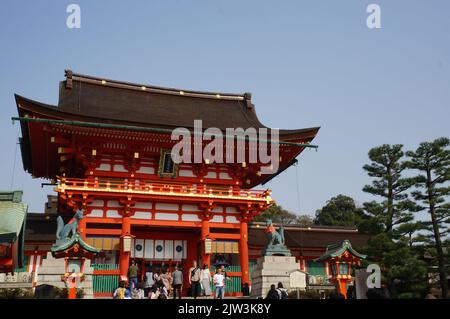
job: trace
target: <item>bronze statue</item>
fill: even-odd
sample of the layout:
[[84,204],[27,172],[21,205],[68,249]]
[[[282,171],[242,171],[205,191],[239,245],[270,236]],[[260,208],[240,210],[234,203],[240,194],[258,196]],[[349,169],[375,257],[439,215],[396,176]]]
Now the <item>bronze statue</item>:
[[70,238],[76,234],[79,220],[83,218],[83,211],[79,208],[71,220],[66,224],[64,226],[64,222],[61,216],[57,216],[57,226],[56,237],[57,241],[63,241]]
[[284,245],[285,243],[284,233],[284,229],[282,225],[280,227],[277,231],[273,225],[272,221],[271,219],[267,219],[266,224],[266,233],[268,233],[269,237],[270,240],[268,245]]
[[268,235],[269,241],[263,253],[264,256],[290,256],[292,255],[289,249],[286,247],[285,242],[284,231],[284,227],[281,225],[277,231],[274,226],[271,219],[266,220],[266,226],[267,226],[265,231]]

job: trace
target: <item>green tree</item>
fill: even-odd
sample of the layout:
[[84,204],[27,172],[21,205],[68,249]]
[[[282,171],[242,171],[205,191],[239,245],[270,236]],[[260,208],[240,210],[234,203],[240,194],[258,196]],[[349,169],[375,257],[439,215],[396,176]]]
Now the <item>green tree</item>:
[[308,226],[313,224],[313,218],[311,216],[307,215],[298,215],[297,217],[296,224],[298,224],[302,226]]
[[363,217],[364,213],[362,209],[356,206],[355,201],[351,197],[344,195],[340,194],[332,198],[326,202],[325,206],[317,210],[315,216],[314,223],[318,225],[345,226],[357,226],[360,222]]
[[371,201],[363,204],[365,212],[370,216],[374,217],[380,228],[387,233],[391,233],[396,226],[403,223],[412,221],[413,217],[412,212],[417,211],[417,205],[412,201],[408,199],[407,190],[414,184],[414,180],[410,178],[403,178],[401,173],[406,169],[406,165],[402,160],[404,153],[402,150],[403,145],[389,145],[385,144],[371,149],[368,154],[371,161],[371,164],[364,165],[363,169],[367,172],[369,176],[374,178],[371,185],[364,186],[363,191],[382,198],[382,202]]
[[289,212],[279,205],[275,204],[273,204],[261,214],[255,218],[254,217],[254,221],[264,221],[268,219],[270,219],[275,223],[291,224],[295,222],[296,218],[295,214]]
[[427,238],[418,232],[426,229],[426,225],[422,222],[418,221],[414,222],[405,223],[401,224],[394,232],[394,238],[399,240],[403,240],[411,249],[415,243],[420,243],[427,242]]
[[389,285],[392,297],[397,298],[423,298],[428,291],[427,278],[427,267],[425,262],[418,258],[418,252],[414,249],[410,247],[403,241],[392,242],[392,247],[383,253],[383,264],[386,270],[385,275]]
[[385,232],[382,232],[371,237],[368,241],[368,246],[363,250],[368,256],[364,263],[367,264],[375,263],[379,265],[382,271],[382,282],[388,285],[392,298],[419,298],[424,297],[428,290],[427,280],[427,270],[426,263],[419,258],[421,251],[408,245],[407,241],[401,240],[397,241],[393,241],[390,235]]
[[254,218],[254,221],[265,221],[270,218],[274,223],[289,224],[295,224],[308,225],[312,224],[312,220],[310,216],[306,215],[298,215],[294,213],[290,212],[279,205],[273,204],[261,214]]
[[412,192],[413,197],[418,201],[422,203],[421,210],[427,210],[430,216],[429,229],[432,233],[438,264],[441,289],[443,298],[447,298],[448,294],[447,275],[445,260],[445,253],[443,247],[442,238],[449,234],[450,212],[450,203],[447,201],[450,194],[450,148],[449,150],[450,140],[447,138],[440,138],[430,142],[425,142],[420,144],[416,151],[408,151],[407,156],[411,159],[406,163],[409,168],[419,171],[419,175],[415,179],[416,191]]
[[364,202],[363,207],[367,217],[360,223],[359,230],[364,229],[371,234],[366,251],[369,261],[378,263],[383,271],[383,278],[387,282],[393,298],[417,298],[423,296],[427,290],[426,273],[427,275],[426,263],[419,258],[420,250],[413,244],[418,237],[413,236],[420,230],[420,225],[412,222],[414,218],[413,213],[419,210],[418,206],[408,198],[408,191],[413,185],[415,181],[411,178],[401,177],[407,167],[403,159],[402,145],[384,145],[371,149],[368,154],[371,162],[363,167],[370,177],[374,178],[371,184],[364,186],[363,191],[379,197],[381,201]]

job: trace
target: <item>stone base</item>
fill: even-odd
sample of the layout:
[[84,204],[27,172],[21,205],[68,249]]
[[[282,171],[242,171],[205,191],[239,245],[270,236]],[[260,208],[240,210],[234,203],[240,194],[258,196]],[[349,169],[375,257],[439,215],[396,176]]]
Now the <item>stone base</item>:
[[263,252],[263,256],[292,256],[291,252],[290,251],[287,247],[288,246],[280,245],[268,245],[264,251]]
[[[57,287],[58,288],[66,288],[66,284],[61,280],[61,276],[65,274],[65,262],[64,258],[59,258],[57,259],[52,256],[51,252],[48,252],[45,260],[44,258],[42,264],[40,267],[38,273],[36,285],[40,285],[45,284]],[[84,299],[93,299],[93,268],[91,267],[91,263],[89,259],[86,259],[84,263],[84,281],[80,283],[82,289],[84,290]]]
[[300,264],[297,263],[294,256],[263,256],[258,259],[257,263],[253,269],[252,276],[251,298],[257,298],[261,297],[265,298],[272,284],[277,285],[279,281],[282,283],[284,288],[290,290],[290,273],[300,269]]

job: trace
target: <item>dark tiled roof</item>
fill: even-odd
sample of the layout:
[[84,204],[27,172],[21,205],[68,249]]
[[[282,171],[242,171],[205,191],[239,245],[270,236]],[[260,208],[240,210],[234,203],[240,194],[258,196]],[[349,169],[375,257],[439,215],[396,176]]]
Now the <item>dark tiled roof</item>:
[[[316,248],[320,248],[325,249],[328,245],[342,242],[347,239],[356,247],[362,247],[366,245],[368,239],[368,235],[360,233],[354,228],[344,227],[319,226],[313,225],[308,228],[308,226],[290,225],[285,225],[285,238],[287,247],[292,249],[301,247]],[[267,244],[268,240],[265,231],[265,227],[264,223],[257,223],[249,225],[249,245],[263,247]]]
[[28,213],[27,216],[26,225],[25,238],[26,242],[51,242],[53,243],[56,239],[56,215],[48,215],[41,213]]
[[[160,90],[150,91],[150,86],[126,85],[121,82],[108,80],[102,85],[102,80],[85,77],[74,76],[71,85],[67,86],[67,80],[60,83],[60,90],[58,107],[61,111],[78,114],[87,115],[92,117],[146,124],[153,126],[186,127],[193,127],[194,119],[202,119],[204,127],[216,127],[220,128],[235,127],[241,127],[245,128],[252,127],[258,128],[264,126],[258,121],[253,107],[249,100],[245,100],[245,96],[234,96],[230,99],[218,98],[213,95],[200,94],[192,96],[182,90]],[[183,96],[178,92],[184,92]],[[140,88],[145,87],[145,91]]]
[[[163,128],[170,128],[179,127],[192,128],[195,120],[202,120],[203,128],[213,127],[221,129],[232,128],[266,128],[257,117],[250,93],[237,94],[193,91],[136,84],[100,78],[72,73],[72,71],[66,71],[66,80],[60,82],[58,107],[35,101],[16,95],[17,104],[23,108],[27,104],[36,107],[47,115],[58,118],[97,122],[136,125]],[[287,141],[299,139],[307,139],[312,140],[318,132],[319,127],[302,129],[280,130],[280,139]]]

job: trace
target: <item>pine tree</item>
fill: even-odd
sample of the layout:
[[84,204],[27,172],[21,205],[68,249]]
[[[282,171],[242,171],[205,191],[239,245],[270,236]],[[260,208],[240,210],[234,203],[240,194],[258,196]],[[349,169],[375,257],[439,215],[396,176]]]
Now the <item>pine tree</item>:
[[385,144],[371,149],[368,154],[371,161],[371,164],[364,165],[363,169],[367,171],[368,175],[375,178],[371,185],[364,186],[363,191],[382,198],[381,202],[375,201],[364,203],[364,208],[367,214],[375,219],[384,232],[390,235],[396,226],[413,220],[412,212],[417,211],[417,207],[414,202],[408,199],[407,190],[414,184],[414,180],[410,178],[404,178],[401,176],[406,167],[405,163],[402,160],[404,153],[402,150],[403,145],[389,145]]
[[394,232],[394,238],[400,240],[404,241],[411,249],[415,243],[422,243],[427,242],[427,238],[418,232],[422,231],[427,229],[424,223],[420,221],[415,222],[410,222],[401,224]]
[[439,138],[432,142],[425,142],[420,144],[416,151],[408,151],[407,156],[411,159],[406,163],[409,168],[419,171],[419,175],[415,178],[415,185],[417,189],[412,194],[416,200],[421,202],[423,206],[420,208],[423,210],[427,209],[430,216],[429,226],[433,236],[438,264],[441,289],[443,298],[447,298],[448,294],[447,275],[445,261],[445,253],[443,247],[442,239],[449,233],[450,215],[450,203],[447,201],[450,194],[450,148],[449,150],[450,140],[447,138]]

